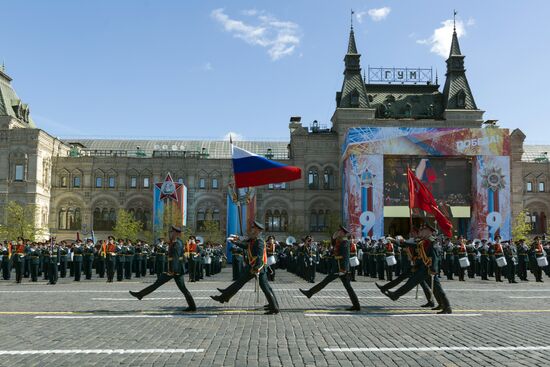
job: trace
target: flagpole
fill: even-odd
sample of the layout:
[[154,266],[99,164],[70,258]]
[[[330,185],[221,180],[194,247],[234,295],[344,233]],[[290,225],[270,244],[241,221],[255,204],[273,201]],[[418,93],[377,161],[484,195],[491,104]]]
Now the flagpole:
[[[411,204],[410,199],[411,195],[410,194],[411,187],[410,186],[409,183],[407,186],[409,191],[409,217],[410,227],[409,234],[411,233],[413,229],[412,212]],[[409,174],[410,168],[407,164],[407,178],[408,184],[409,182]]]
[[[237,202],[236,202],[238,213],[238,218],[240,233],[241,236],[244,236],[242,222],[242,212],[241,203],[239,199],[239,190],[236,186],[236,181],[235,184],[235,191],[237,198]],[[233,144],[232,140],[232,136],[230,133],[229,137],[231,147]],[[233,160],[234,159],[231,159],[232,165],[232,170],[234,173]],[[233,153],[232,150],[231,148],[231,153]]]

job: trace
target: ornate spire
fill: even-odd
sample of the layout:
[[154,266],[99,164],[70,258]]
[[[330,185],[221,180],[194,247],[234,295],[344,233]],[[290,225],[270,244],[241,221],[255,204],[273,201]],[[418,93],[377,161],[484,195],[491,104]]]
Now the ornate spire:
[[[353,24],[351,24],[347,52],[344,58],[345,66],[343,86],[341,92],[337,92],[337,107],[348,108],[368,108],[368,101],[366,93],[365,84],[361,74],[360,59],[360,55],[357,50],[353,28]],[[353,10],[351,13],[353,17]]]
[[465,74],[464,60],[465,56],[461,52],[459,44],[458,37],[456,30],[456,11],[454,11],[453,26],[453,32],[450,53],[449,57],[446,61],[447,67],[446,80],[443,92],[446,109],[465,109],[476,110],[477,108]]

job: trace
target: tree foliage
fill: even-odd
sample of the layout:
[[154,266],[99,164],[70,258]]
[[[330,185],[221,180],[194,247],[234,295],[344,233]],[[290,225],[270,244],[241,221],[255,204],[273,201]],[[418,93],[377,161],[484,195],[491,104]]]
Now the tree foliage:
[[40,235],[44,234],[45,230],[36,226],[36,219],[38,211],[38,206],[33,204],[26,205],[22,205],[14,201],[10,201],[7,206],[6,211],[6,223],[1,225],[0,226],[0,232],[4,238],[7,238],[13,240],[20,237],[34,241]]
[[522,239],[527,241],[528,236],[531,232],[531,227],[530,223],[526,221],[526,217],[529,215],[527,209],[523,209],[514,219],[514,222],[512,230],[512,237],[514,241],[518,241]]
[[138,235],[142,230],[143,224],[133,216],[133,214],[123,209],[119,209],[117,215],[116,224],[113,230],[114,233],[117,238],[136,240]]
[[225,238],[223,233],[220,228],[220,225],[218,221],[212,221],[208,220],[203,222],[202,232],[203,232],[205,236],[204,240],[217,244],[221,244],[225,242],[224,238]]

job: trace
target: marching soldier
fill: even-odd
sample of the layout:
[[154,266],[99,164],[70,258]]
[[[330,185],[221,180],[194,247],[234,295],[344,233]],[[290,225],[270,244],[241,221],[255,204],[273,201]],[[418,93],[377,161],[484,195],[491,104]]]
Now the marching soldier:
[[186,287],[184,281],[184,246],[179,236],[181,233],[181,229],[172,225],[170,233],[170,244],[168,248],[168,271],[162,274],[153,284],[138,292],[129,291],[130,294],[140,300],[170,280],[174,279],[178,287],[185,297],[188,304],[188,307],[183,311],[188,312],[196,311],[196,306],[193,298],[189,291]]
[[106,258],[106,249],[107,245],[105,241],[98,241],[94,248],[94,255],[96,270],[97,275],[98,274],[99,278],[104,278],[105,276]]
[[348,239],[349,231],[341,225],[339,229],[333,236],[334,250],[334,257],[337,263],[338,268],[337,272],[331,272],[319,283],[312,287],[311,289],[307,290],[299,289],[306,297],[310,298],[325,287],[331,282],[338,278],[341,280],[349,296],[353,306],[347,310],[354,311],[360,311],[360,306],[358,298],[353,289],[350,282],[349,264],[350,252],[350,243]]
[[248,260],[247,268],[243,273],[240,278],[225,289],[218,289],[222,294],[210,297],[221,303],[227,302],[249,281],[258,276],[259,284],[268,302],[265,314],[275,314],[279,313],[279,305],[271,287],[268,282],[266,274],[267,258],[266,246],[264,240],[259,237],[264,228],[258,221],[253,221],[250,233],[250,237],[246,240],[242,242],[237,242],[239,238],[233,238],[235,245],[240,247],[247,251],[248,255],[247,262]]
[[487,274],[488,270],[489,258],[489,246],[486,239],[482,239],[481,244],[481,245],[478,250],[480,254],[480,271],[481,279],[484,280],[488,280]]
[[436,232],[435,229],[428,224],[424,224],[418,233],[419,239],[414,246],[418,258],[415,264],[417,269],[404,285],[394,292],[388,291],[384,292],[389,298],[395,301],[408,292],[423,281],[429,283],[433,282],[434,295],[439,305],[431,310],[440,310],[439,314],[448,314],[452,313],[452,309],[444,291],[443,290],[439,279],[437,275],[437,270],[434,266],[433,258],[435,255],[433,249],[434,236]]
[[317,268],[318,251],[317,244],[314,242],[312,237],[308,235],[306,238],[306,256],[308,259],[310,266],[308,267],[308,271],[306,275],[306,280],[310,283],[315,283],[315,279]]
[[502,245],[500,242],[500,237],[496,235],[495,239],[495,243],[493,245],[495,261],[495,278],[496,282],[503,282],[501,278],[502,272],[503,267],[498,266],[498,264],[496,264],[496,260],[504,257],[504,253]]
[[395,266],[394,265],[390,266],[388,264],[386,260],[387,258],[391,256],[395,256],[393,242],[392,244],[391,237],[390,236],[390,240],[386,239],[385,250],[385,254],[384,261],[385,259],[386,276],[388,281],[392,281],[393,279],[393,270]]

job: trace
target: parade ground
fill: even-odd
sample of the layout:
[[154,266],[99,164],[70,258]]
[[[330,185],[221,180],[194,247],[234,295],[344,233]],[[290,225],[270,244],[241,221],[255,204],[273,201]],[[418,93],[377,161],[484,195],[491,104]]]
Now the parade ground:
[[139,290],[152,281],[153,276],[130,281],[107,283],[99,279],[77,282],[67,278],[52,286],[43,281],[37,283],[8,281],[0,282],[1,309],[0,314],[0,366],[7,366],[288,366],[547,366],[550,355],[550,283],[524,282],[513,284],[468,279],[464,282],[441,280],[453,306],[453,314],[439,315],[419,307],[425,300],[421,289],[416,300],[414,291],[396,302],[391,301],[377,289],[372,279],[361,277],[353,285],[363,306],[360,312],[344,311],[351,304],[342,285],[337,280],[310,300],[299,292],[297,288],[308,288],[308,283],[280,269],[273,287],[281,308],[279,315],[263,315],[265,299],[261,291],[258,303],[252,281],[227,304],[221,305],[208,298],[231,281],[231,268],[225,268],[222,273],[204,281],[188,284],[197,304],[198,312],[190,314],[180,312],[187,306],[183,296],[172,281],[140,302],[130,296],[127,290]]

